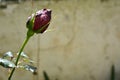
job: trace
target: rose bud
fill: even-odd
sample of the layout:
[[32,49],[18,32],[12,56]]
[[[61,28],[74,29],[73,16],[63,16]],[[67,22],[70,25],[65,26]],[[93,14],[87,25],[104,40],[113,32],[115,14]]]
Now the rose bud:
[[29,30],[34,32],[35,33],[43,33],[48,27],[50,23],[51,17],[51,10],[49,9],[43,9],[38,11],[34,14],[32,14],[29,18],[28,16],[28,20],[26,25]]

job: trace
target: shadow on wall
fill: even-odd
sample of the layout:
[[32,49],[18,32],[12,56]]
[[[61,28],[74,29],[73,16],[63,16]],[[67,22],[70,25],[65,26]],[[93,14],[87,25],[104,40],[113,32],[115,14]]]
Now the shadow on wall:
[[[0,0],[0,8],[3,9],[7,8],[7,5],[11,3],[17,3],[17,4],[28,0]],[[47,1],[52,1],[57,2],[61,0],[46,0]],[[33,1],[37,1],[39,0],[30,0]],[[44,0],[40,0],[40,1],[44,1]]]
[[106,2],[110,0],[108,0],[99,0],[102,2]]
[[0,8],[3,9],[7,8],[7,5],[10,3],[20,3],[22,1],[20,0],[0,0]]
[[[20,3],[28,0],[0,0],[0,8],[2,9],[7,8],[7,4],[12,3]],[[61,0],[46,0],[47,1],[52,1],[57,2]],[[108,0],[99,0],[102,2],[106,2],[110,0]],[[36,0],[30,0],[33,1],[38,1]],[[40,0],[40,1],[44,1],[44,0]]]

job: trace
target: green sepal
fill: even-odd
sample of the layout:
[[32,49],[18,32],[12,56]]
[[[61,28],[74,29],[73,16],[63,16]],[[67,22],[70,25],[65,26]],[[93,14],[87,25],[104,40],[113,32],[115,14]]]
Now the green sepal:
[[32,30],[34,25],[35,15],[33,14],[34,15],[30,17],[32,17],[27,23],[27,25],[26,25],[29,30]]
[[35,32],[31,31],[33,30],[28,30],[27,35],[27,37],[29,37],[33,36]]

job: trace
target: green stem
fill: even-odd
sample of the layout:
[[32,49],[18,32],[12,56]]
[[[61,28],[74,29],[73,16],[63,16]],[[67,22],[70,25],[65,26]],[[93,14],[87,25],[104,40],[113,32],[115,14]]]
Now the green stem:
[[[16,61],[15,64],[17,67],[18,63],[18,62],[20,58],[21,52],[22,52],[24,48],[31,36],[27,36],[21,48]],[[11,80],[11,78],[16,68],[12,68],[14,69],[12,70],[10,75],[8,79],[9,80]]]

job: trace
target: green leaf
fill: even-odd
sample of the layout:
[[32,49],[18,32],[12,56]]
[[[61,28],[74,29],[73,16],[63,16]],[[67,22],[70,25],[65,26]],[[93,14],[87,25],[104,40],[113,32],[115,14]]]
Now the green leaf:
[[43,71],[44,79],[46,80],[50,80],[49,77],[45,71]]
[[0,58],[0,65],[6,68],[12,68],[16,67],[14,63],[6,59],[4,59]]
[[35,63],[34,61],[28,58],[24,59],[26,58],[22,59],[24,60],[24,62],[32,64]]
[[116,66],[112,65],[111,70],[111,80],[115,80],[115,67]]
[[10,51],[7,52],[1,57],[4,58],[8,57],[13,58],[14,57],[12,52]]
[[29,65],[24,65],[24,69],[25,69],[32,72],[33,73],[35,73],[37,69],[36,67]]
[[[21,53],[21,57],[28,58],[29,58],[26,53],[22,52]],[[19,54],[18,52],[17,55]]]
[[34,63],[36,62],[34,61],[29,59],[29,63],[33,64]]

